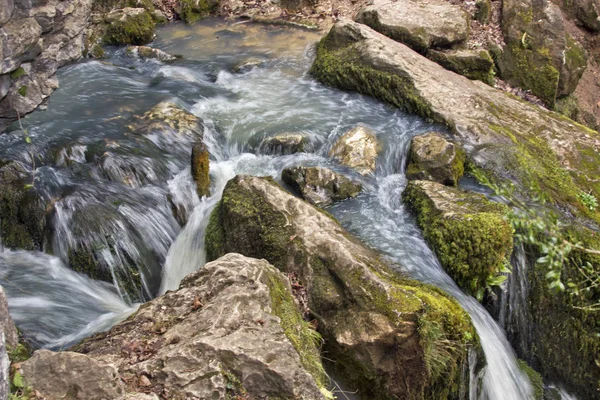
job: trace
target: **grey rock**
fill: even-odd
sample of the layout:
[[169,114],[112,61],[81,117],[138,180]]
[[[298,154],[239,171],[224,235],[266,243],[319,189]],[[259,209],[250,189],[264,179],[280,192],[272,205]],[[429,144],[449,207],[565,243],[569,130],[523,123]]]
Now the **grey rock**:
[[7,299],[4,290],[2,286],[0,286],[0,331],[4,333],[4,340],[6,345],[9,349],[13,349],[17,347],[18,343],[18,333],[15,325],[10,316]]
[[152,48],[147,46],[127,46],[127,54],[136,57],[143,59],[155,59],[162,62],[169,62],[174,61],[178,59],[178,57],[169,54],[159,49]]
[[442,0],[399,0],[395,1],[381,0],[374,0],[373,4],[367,6],[359,11],[355,21],[363,23],[397,41],[404,43],[418,51],[423,52],[432,47],[448,47],[467,39],[469,32],[469,16],[461,7]]
[[10,379],[9,375],[10,369],[10,361],[8,357],[8,353],[6,344],[5,340],[5,336],[4,332],[0,328],[0,399],[8,399],[10,392]]
[[12,0],[0,0],[0,27],[7,22],[10,18],[14,9],[14,1]]
[[494,85],[494,62],[488,51],[483,49],[476,50],[460,49],[452,49],[443,51],[431,50],[427,52],[427,57],[449,70],[465,76],[470,79],[480,80],[490,85]]
[[357,196],[362,191],[362,185],[354,182],[344,176],[324,167],[306,167],[301,166],[297,167],[287,168],[282,171],[282,180],[296,189],[301,195],[303,199],[314,205],[322,207],[333,203],[339,201]]
[[[329,215],[285,191],[271,179],[239,175],[227,183],[221,201],[211,216],[205,243],[209,260],[233,250],[252,257],[264,257],[282,271],[295,274],[307,290],[309,309],[318,316],[319,328],[325,339],[324,350],[340,374],[359,388],[362,398],[412,398],[413,393],[427,393],[435,385],[433,377],[426,370],[422,346],[417,330],[421,319],[433,318],[441,329],[438,340],[448,340],[458,345],[452,349],[451,363],[440,365],[441,369],[435,372],[447,377],[446,372],[453,368],[458,368],[466,362],[467,347],[474,342],[470,340],[454,342],[453,329],[461,325],[460,332],[470,332],[476,337],[469,318],[451,298],[436,290],[395,274],[383,261],[381,256],[365,246],[347,232]],[[460,381],[460,377],[444,378],[444,385],[449,385],[450,380]],[[428,312],[434,308],[441,313],[434,316]],[[443,398],[433,393],[430,398]],[[434,347],[442,343],[430,342]]]
[[111,365],[101,363],[86,355],[67,351],[58,353],[47,350],[37,350],[33,356],[22,365],[23,376],[28,386],[40,392],[41,395],[48,399],[57,399],[74,400],[78,399],[101,400],[116,399],[125,393],[124,386],[115,367]]
[[358,125],[340,137],[333,145],[329,152],[329,156],[335,159],[344,165],[355,169],[360,173],[364,175],[375,172],[376,167],[376,163],[378,155],[381,149],[381,146],[377,138],[370,129],[362,125]]
[[[297,325],[301,318],[292,297],[287,279],[265,260],[252,259],[236,254],[228,254],[186,277],[178,290],[172,291],[143,305],[136,314],[107,332],[86,340],[74,348],[103,365],[113,364],[117,367],[122,378],[131,382],[127,390],[140,391],[162,394],[165,390],[170,398],[226,399],[243,390],[251,398],[281,398],[324,399],[314,379],[303,367],[303,360],[281,326],[292,323],[293,330],[308,329],[306,325]],[[277,305],[282,301],[296,314],[279,315]],[[317,347],[303,349],[318,356]],[[297,319],[290,322],[290,315]]]
[[5,74],[7,75],[0,75],[0,100],[2,100],[6,94],[7,94],[11,84],[11,79],[9,74]]
[[280,133],[263,139],[259,147],[259,151],[266,154],[292,154],[309,150],[309,144],[310,146],[309,138],[304,133]]
[[600,31],[600,0],[575,0],[574,2],[575,14],[578,20],[587,28],[593,31],[598,32]]
[[39,42],[41,36],[42,30],[39,24],[32,18],[26,18],[24,19],[12,20],[3,26],[0,30],[0,37],[2,40],[2,50],[0,64],[0,74],[8,73],[16,69],[23,62],[32,60],[41,53],[42,49]]
[[424,135],[417,136],[412,139],[409,162],[407,168],[406,175],[409,180],[429,180],[452,186],[456,186],[464,171],[464,163],[465,159],[464,152],[452,143],[443,138],[438,132],[431,132]]

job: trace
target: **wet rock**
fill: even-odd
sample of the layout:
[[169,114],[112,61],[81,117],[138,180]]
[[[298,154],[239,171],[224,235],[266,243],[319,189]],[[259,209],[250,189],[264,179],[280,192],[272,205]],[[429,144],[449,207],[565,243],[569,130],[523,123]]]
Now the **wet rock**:
[[239,63],[232,68],[233,73],[243,73],[248,72],[258,67],[264,63],[264,60],[256,58],[250,58],[248,59],[243,61]]
[[155,24],[150,12],[143,8],[132,8],[128,7],[121,9],[115,10],[109,13],[106,17],[106,22],[108,26],[103,36],[103,40],[106,44],[117,45],[127,44],[136,45],[143,45],[151,42],[154,36]]
[[524,1],[516,0],[508,0],[503,2],[502,15],[502,28],[506,43],[498,64],[502,78],[512,84],[529,90],[550,107],[553,107],[556,98],[567,95],[573,92],[587,65],[586,55],[582,47],[572,38],[566,34],[565,25],[562,14],[558,6],[551,2],[538,2],[531,0]]
[[403,199],[417,215],[417,222],[423,231],[423,235],[438,257],[443,267],[462,289],[481,298],[484,291],[500,273],[509,258],[513,248],[512,228],[504,218],[507,208],[501,204],[490,202],[482,195],[444,186],[436,182],[426,181],[411,181],[403,194]]
[[84,399],[95,400],[116,399],[125,393],[124,386],[115,367],[107,364],[103,364],[85,355],[67,351],[57,353],[47,350],[37,350],[33,356],[22,365],[23,376],[28,386],[37,391],[43,396],[50,399],[62,399],[69,400]]
[[449,70],[465,76],[470,79],[480,80],[490,85],[494,84],[494,63],[488,51],[483,49],[477,50],[458,49],[456,50],[449,50],[441,51],[431,50],[427,53],[427,57]]
[[405,46],[390,39],[363,25],[348,21],[337,23],[319,45],[316,58],[311,70],[312,75],[324,83],[374,96],[390,104],[448,126],[450,137],[459,141],[476,167],[485,170],[498,179],[505,179],[515,184],[518,191],[530,195],[531,185],[535,185],[555,203],[574,213],[600,221],[600,213],[587,210],[576,197],[580,192],[591,193],[600,199],[600,186],[592,182],[600,173],[600,140],[596,133],[557,114],[512,97],[478,81],[473,81],[448,71]]
[[354,168],[360,173],[364,175],[375,172],[377,157],[381,147],[377,138],[371,130],[365,126],[359,125],[342,135],[333,145],[328,155],[344,165]]
[[304,133],[281,133],[265,138],[261,143],[259,149],[260,153],[281,155],[290,154],[294,154],[300,152],[305,152],[309,150],[309,146],[310,144],[309,139]]
[[152,48],[147,46],[127,46],[127,54],[136,57],[143,59],[155,59],[162,62],[169,62],[177,60],[179,57],[173,56],[159,49]]
[[[87,339],[74,348],[102,366],[115,365],[121,378],[129,382],[128,391],[160,394],[168,393],[169,398],[225,399],[240,396],[247,398],[300,398],[309,400],[324,399],[319,389],[327,381],[321,366],[315,335],[308,323],[303,320],[293,299],[287,278],[264,260],[251,259],[237,254],[229,254],[186,277],[178,290],[172,291],[143,305],[132,317],[108,331]],[[56,379],[64,379],[60,373]]]
[[16,161],[6,161],[0,160],[0,238],[3,246],[13,249],[42,250],[46,220],[45,212],[46,206],[44,201],[35,187],[31,187],[31,176],[25,165]]
[[173,146],[178,146],[188,150],[191,145],[203,139],[204,131],[203,121],[199,118],[183,109],[173,102],[166,101],[158,104],[142,116],[135,117],[135,121],[129,126],[132,131],[146,136],[158,146],[162,148],[167,149]]
[[8,349],[14,349],[18,344],[18,333],[15,325],[10,316],[9,311],[7,299],[5,295],[4,289],[0,285],[0,332],[4,332],[4,341]]
[[9,374],[10,370],[10,361],[8,357],[8,352],[5,340],[5,336],[4,332],[0,328],[0,398],[5,399],[9,399],[10,389],[10,378]]
[[[213,259],[232,250],[251,257],[265,258],[280,270],[296,274],[308,292],[308,306],[317,319],[320,331],[325,339],[324,350],[339,374],[358,389],[362,398],[443,398],[458,395],[462,367],[466,361],[468,347],[475,342],[476,334],[467,315],[454,300],[439,290],[398,275],[382,262],[381,256],[366,247],[348,233],[329,215],[286,192],[271,179],[240,175],[227,183],[222,199],[211,216],[206,235],[207,257]],[[431,364],[431,357],[439,351],[448,353],[447,362]],[[427,327],[435,327],[435,334],[431,335]]]
[[367,6],[359,11],[355,21],[365,24],[391,38],[407,45],[419,52],[423,52],[430,48],[447,47],[467,39],[469,31],[469,16],[461,7],[442,0],[428,0],[424,1],[408,0],[400,0],[392,2],[385,0],[374,0],[373,4]]
[[205,144],[201,142],[194,145],[192,149],[191,162],[191,170],[192,176],[196,184],[197,191],[199,198],[210,196],[210,187],[209,164],[209,153]]
[[596,32],[600,31],[600,0],[575,0],[574,2],[575,14],[578,20],[587,28],[591,30]]
[[464,151],[445,139],[438,132],[431,132],[424,135],[416,136],[412,139],[411,146],[409,163],[407,167],[406,176],[408,180],[429,180],[452,186],[457,186],[459,179],[463,176],[465,156]]
[[215,11],[219,4],[219,0],[179,0],[175,10],[178,16],[185,22],[190,23],[203,19],[209,16],[211,12]]
[[321,207],[349,198],[355,197],[362,191],[362,185],[354,182],[344,176],[324,167],[306,167],[300,166],[298,167],[287,168],[282,171],[282,180],[296,189],[301,195],[303,199],[314,205]]

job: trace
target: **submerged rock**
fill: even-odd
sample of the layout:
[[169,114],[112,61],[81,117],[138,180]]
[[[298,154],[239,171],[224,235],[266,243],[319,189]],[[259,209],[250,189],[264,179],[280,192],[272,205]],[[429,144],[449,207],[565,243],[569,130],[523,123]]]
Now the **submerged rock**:
[[493,86],[494,80],[494,62],[488,51],[481,49],[477,50],[457,49],[441,51],[431,50],[427,53],[427,57],[449,70],[462,75],[470,79],[479,80]]
[[261,143],[259,149],[262,153],[280,155],[293,154],[309,150],[309,138],[304,133],[281,133],[265,138]]
[[365,126],[359,125],[342,135],[333,145],[329,152],[329,156],[335,159],[344,165],[356,169],[360,174],[364,175],[375,172],[378,154],[381,150],[381,146],[377,138],[371,130]]
[[127,46],[127,54],[133,56],[138,57],[142,59],[155,59],[162,62],[170,62],[176,60],[181,57],[174,56],[170,54],[159,49],[152,48],[147,46]]
[[412,139],[410,153],[409,163],[407,167],[406,176],[408,180],[429,180],[452,186],[457,186],[459,179],[463,176],[465,156],[464,151],[445,139],[438,132],[431,132],[424,135],[416,136]]
[[[228,182],[221,201],[211,216],[206,235],[207,258],[212,259],[231,251],[266,259],[282,271],[296,274],[308,292],[308,304],[325,339],[324,350],[338,372],[365,398],[442,399],[455,397],[464,383],[461,370],[467,366],[467,349],[477,343],[476,334],[468,316],[454,300],[439,290],[396,274],[382,262],[381,256],[366,247],[348,233],[329,215],[286,192],[271,179],[240,175]],[[437,357],[444,354],[443,364]]]
[[201,142],[194,145],[192,149],[191,160],[191,170],[192,176],[196,184],[197,191],[199,198],[210,196],[210,187],[209,164],[209,153],[205,144]]
[[300,166],[298,167],[287,168],[282,171],[282,180],[293,187],[301,194],[302,198],[312,204],[320,207],[328,205],[334,202],[343,200],[357,196],[362,191],[362,185],[354,182],[344,176],[324,167],[306,167]]
[[168,148],[173,145],[188,149],[192,144],[202,140],[204,135],[204,127],[202,119],[186,111],[173,102],[165,101],[155,106],[141,117],[138,116],[134,122],[129,126],[132,131],[146,136],[158,146],[162,148]]
[[423,52],[432,47],[448,47],[467,39],[469,31],[469,16],[461,7],[442,0],[427,0],[423,1],[409,0],[400,0],[391,2],[386,0],[374,0],[373,4],[367,6],[359,11],[356,21],[367,25],[387,36],[397,41],[404,43],[419,52]]
[[475,166],[485,170],[497,179],[506,179],[516,184],[517,189],[527,194],[534,185],[555,203],[577,214],[590,217],[600,222],[600,212],[587,209],[577,197],[580,192],[590,193],[600,199],[600,187],[593,177],[600,176],[600,139],[595,132],[568,119],[506,94],[477,81],[473,81],[448,71],[405,46],[386,37],[363,25],[348,21],[337,23],[319,45],[311,73],[326,84],[371,95],[403,109],[444,124],[450,128],[450,134],[461,142]]
[[417,222],[423,231],[423,235],[438,257],[440,263],[457,284],[464,290],[473,295],[480,294],[480,299],[486,287],[493,285],[504,265],[508,261],[513,248],[512,228],[504,218],[507,208],[501,204],[490,202],[482,195],[447,187],[435,182],[427,181],[411,181],[403,193],[403,199],[417,215]]
[[[324,399],[321,389],[328,383],[320,361],[317,335],[303,319],[294,301],[287,278],[264,260],[251,259],[237,254],[228,254],[186,277],[178,290],[172,291],[141,306],[137,313],[108,331],[85,340],[72,350],[85,354],[39,351],[23,367],[25,377],[30,386],[51,399],[67,393],[65,399],[76,399],[78,391],[68,388],[78,388],[91,377],[100,385],[99,377],[105,376],[101,390],[114,390],[116,395],[103,398],[115,398],[119,387],[114,382],[125,381],[129,397],[140,393],[155,394],[172,399],[184,398],[211,399],[249,398]],[[63,358],[81,361],[81,367],[64,369]],[[87,399],[101,398],[82,396]]]

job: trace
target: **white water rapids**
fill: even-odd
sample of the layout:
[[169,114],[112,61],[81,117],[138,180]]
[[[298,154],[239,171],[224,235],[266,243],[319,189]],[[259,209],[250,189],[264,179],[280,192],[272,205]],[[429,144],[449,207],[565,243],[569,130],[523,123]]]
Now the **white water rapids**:
[[[506,400],[533,399],[532,390],[527,377],[521,372],[503,330],[476,300],[464,294],[443,270],[400,199],[406,183],[403,169],[410,138],[436,127],[360,95],[343,93],[320,85],[305,74],[311,61],[303,49],[316,35],[287,28],[205,23],[189,27],[173,25],[161,29],[155,46],[185,57],[175,65],[129,59],[117,50],[110,63],[84,62],[64,69],[60,74],[62,88],[55,93],[46,112],[33,114],[23,120],[46,162],[38,168],[38,186],[45,198],[54,200],[53,231],[45,253],[4,249],[0,254],[0,283],[6,289],[13,318],[26,337],[36,345],[59,350],[124,319],[138,307],[135,303],[177,288],[181,278],[205,264],[204,233],[210,215],[228,180],[241,173],[279,178],[284,167],[300,165],[323,165],[362,181],[365,190],[359,197],[327,208],[345,228],[398,263],[415,278],[436,285],[454,296],[471,316],[481,340],[487,362],[479,392],[474,378],[468,399]],[[157,138],[138,138],[127,133],[127,121],[165,99],[174,101],[205,120],[205,140],[211,155],[212,196],[198,200],[189,172],[189,142],[166,146]],[[363,177],[334,163],[326,154],[335,139],[359,122],[370,126],[385,145],[375,175]],[[275,133],[303,131],[311,137],[316,152],[282,156],[262,155],[257,150],[262,138]],[[112,279],[105,282],[91,279],[66,267],[72,248],[87,246]],[[21,145],[18,131],[0,138],[0,157],[25,160],[26,153]],[[230,73],[232,65],[251,57],[262,60],[258,68],[241,74]],[[53,149],[67,149],[71,142],[81,146],[52,159]],[[188,222],[180,228],[172,212],[174,205]],[[84,156],[100,146],[101,161]],[[132,292],[127,284],[132,281],[141,285]]]

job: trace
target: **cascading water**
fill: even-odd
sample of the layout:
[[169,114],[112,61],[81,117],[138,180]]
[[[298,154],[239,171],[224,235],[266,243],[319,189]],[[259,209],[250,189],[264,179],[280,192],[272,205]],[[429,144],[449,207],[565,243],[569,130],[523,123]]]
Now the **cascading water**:
[[[204,233],[210,214],[228,180],[239,173],[279,177],[283,168],[298,165],[323,165],[361,181],[365,189],[360,196],[327,208],[346,228],[388,256],[416,278],[435,285],[453,295],[472,316],[487,360],[480,391],[473,378],[470,399],[530,399],[533,395],[527,378],[521,373],[503,331],[477,301],[461,292],[440,266],[402,202],[401,193],[406,184],[403,168],[411,137],[436,127],[360,95],[344,93],[323,86],[304,75],[311,61],[304,53],[308,43],[317,39],[317,34],[286,28],[204,22],[190,27],[176,24],[161,28],[155,46],[185,58],[174,65],[131,59],[121,49],[112,55],[113,64],[90,61],[69,67],[60,72],[62,86],[52,98],[48,111],[30,115],[23,120],[44,162],[36,172],[38,189],[54,204],[52,247],[45,250],[56,255],[7,250],[0,254],[0,283],[6,288],[13,317],[26,336],[39,346],[60,348],[119,321],[136,308],[129,303],[177,288],[181,278],[205,264]],[[205,120],[205,140],[211,155],[212,196],[198,200],[189,170],[189,145],[181,138],[137,137],[126,128],[134,115],[141,114],[162,100],[173,100]],[[375,175],[364,177],[331,161],[326,155],[334,140],[358,122],[370,126],[384,144]],[[300,131],[309,135],[316,152],[277,156],[259,154],[260,142],[266,135]],[[83,248],[108,273],[101,277],[108,282],[95,281],[74,272],[64,265],[75,260],[74,251]],[[0,157],[23,160],[26,153],[18,131],[0,137]],[[250,58],[258,59],[258,68],[239,74],[230,72],[233,66]],[[188,221],[182,229],[176,221]]]

